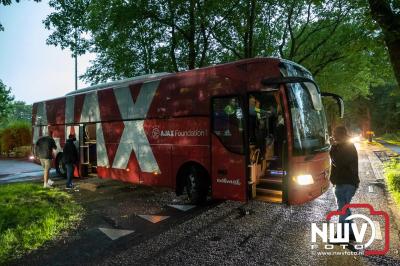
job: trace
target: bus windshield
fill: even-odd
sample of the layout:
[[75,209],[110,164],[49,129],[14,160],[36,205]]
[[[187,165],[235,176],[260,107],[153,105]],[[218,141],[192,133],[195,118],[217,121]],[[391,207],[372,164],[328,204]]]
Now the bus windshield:
[[[311,89],[310,83],[297,82],[299,83],[290,83],[286,84],[288,90],[288,94],[292,119],[294,147],[294,153],[301,155],[328,150],[330,146],[329,142],[329,138],[326,120],[324,109],[322,105],[316,106],[316,102],[321,103],[321,96],[317,88]],[[313,79],[311,73],[302,67],[285,60],[280,65],[282,76],[295,77],[303,77]]]
[[323,109],[317,110],[313,107],[311,98],[306,89],[304,83],[293,83],[287,84],[292,120],[294,143],[294,152],[297,154],[306,154],[330,149],[329,148],[329,139],[326,122],[325,114]]

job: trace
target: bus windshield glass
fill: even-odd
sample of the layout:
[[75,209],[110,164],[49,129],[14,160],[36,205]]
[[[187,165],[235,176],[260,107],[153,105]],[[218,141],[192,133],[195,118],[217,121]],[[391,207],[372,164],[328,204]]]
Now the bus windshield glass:
[[313,107],[311,97],[307,92],[304,83],[290,83],[292,84],[287,84],[289,95],[293,129],[294,143],[294,150],[296,154],[307,154],[320,151],[329,150],[329,139],[324,111],[323,109],[317,110]]
[[[321,96],[316,88],[311,89],[311,83],[307,83],[300,82],[286,84],[288,91],[288,95],[292,120],[294,147],[294,153],[300,155],[308,154],[323,151],[329,150],[330,145],[324,109],[322,105],[323,104],[316,106],[315,102],[321,102]],[[299,66],[290,64],[284,62],[281,67],[282,76],[291,76],[304,77],[312,79],[311,74],[305,69]]]

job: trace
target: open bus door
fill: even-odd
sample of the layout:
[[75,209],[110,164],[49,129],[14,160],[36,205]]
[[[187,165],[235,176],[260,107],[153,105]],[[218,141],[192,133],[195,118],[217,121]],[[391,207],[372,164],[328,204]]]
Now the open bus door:
[[239,96],[229,96],[227,97],[216,97],[212,99],[212,123],[211,146],[211,169],[213,198],[234,200],[247,201],[247,180],[246,173],[247,169],[246,164],[244,133],[245,129],[244,118],[242,103]]
[[90,124],[83,124],[79,125],[79,145],[80,169],[80,173],[81,177],[86,177],[92,174],[97,173],[97,163],[96,140],[96,126],[95,122]]

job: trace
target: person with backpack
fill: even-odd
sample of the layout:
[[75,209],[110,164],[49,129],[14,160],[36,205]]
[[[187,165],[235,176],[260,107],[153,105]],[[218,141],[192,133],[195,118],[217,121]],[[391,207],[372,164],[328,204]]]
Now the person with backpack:
[[63,150],[63,161],[66,167],[67,175],[66,189],[71,189],[73,188],[73,184],[72,182],[74,170],[74,165],[78,163],[78,152],[74,143],[74,141],[76,141],[75,135],[71,134],[68,137],[68,139],[65,144]]
[[52,139],[52,134],[50,131],[49,135],[39,138],[35,144],[35,153],[39,158],[44,171],[43,177],[44,181],[44,185],[43,186],[44,188],[48,188],[52,187],[53,181],[49,179],[49,172],[51,168],[51,162],[53,158],[53,150],[57,148],[56,144],[53,138]]

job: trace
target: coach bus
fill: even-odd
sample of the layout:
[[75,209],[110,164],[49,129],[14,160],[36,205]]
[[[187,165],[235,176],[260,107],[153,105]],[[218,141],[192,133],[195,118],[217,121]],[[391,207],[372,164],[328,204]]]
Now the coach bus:
[[65,174],[62,158],[62,148],[69,134],[75,134],[80,155],[80,161],[75,171],[76,176],[93,176],[152,186],[161,186],[173,188],[179,196],[186,192],[192,203],[201,203],[211,193],[212,198],[246,201],[251,199],[292,204],[301,204],[316,198],[325,192],[329,186],[330,164],[330,145],[325,113],[321,98],[326,95],[335,98],[342,114],[343,102],[339,95],[328,93],[321,93],[309,71],[294,62],[276,58],[254,58],[182,72],[151,74],[94,86],[71,92],[64,97],[38,102],[33,105],[33,144],[43,135],[52,135],[58,146],[54,162],[57,172],[61,175]]

